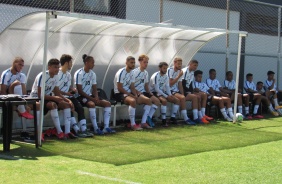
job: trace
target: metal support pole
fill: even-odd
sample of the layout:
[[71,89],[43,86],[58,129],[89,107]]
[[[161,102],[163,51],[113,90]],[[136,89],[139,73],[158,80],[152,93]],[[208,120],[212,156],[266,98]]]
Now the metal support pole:
[[236,121],[237,106],[238,98],[238,91],[239,81],[240,67],[241,51],[242,37],[246,37],[246,34],[239,34],[238,52],[237,59],[237,64],[236,77],[236,81],[235,79],[236,83],[235,93],[234,104],[234,110],[233,108],[234,112],[233,123],[237,122]]
[[279,7],[278,12],[278,40],[277,55],[277,74],[276,83],[279,90],[280,88],[280,83],[279,85],[280,79],[280,70],[281,54],[281,7]]
[[159,17],[159,21],[160,23],[163,22],[163,0],[160,0],[160,8]]
[[74,0],[70,0],[70,12],[74,12]]
[[226,59],[225,68],[225,72],[229,71],[228,70],[229,58],[229,31],[228,33],[229,29],[230,15],[230,0],[227,0],[226,15]]

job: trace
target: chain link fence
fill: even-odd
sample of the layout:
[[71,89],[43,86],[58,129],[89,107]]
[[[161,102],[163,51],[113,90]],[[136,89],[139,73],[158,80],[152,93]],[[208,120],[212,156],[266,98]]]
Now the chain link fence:
[[[216,28],[245,31],[249,33],[247,38],[243,41],[242,52],[241,83],[245,78],[246,73],[253,73],[255,82],[265,80],[267,71],[272,69],[277,75],[278,81],[278,85],[281,86],[282,80],[279,80],[280,73],[280,57],[281,43],[280,39],[281,25],[281,7],[272,5],[248,1],[238,0],[47,0],[0,0],[0,14],[2,19],[0,25],[0,33],[13,22],[19,18],[29,13],[44,10],[53,10],[100,15],[140,21],[157,23],[161,22],[174,25],[183,25],[191,27],[210,28]],[[201,48],[194,58],[200,61],[199,69],[204,70],[204,78],[208,78],[208,70],[214,67],[217,71],[217,75],[220,81],[224,80],[225,73],[228,69],[236,73],[238,35],[230,35],[217,38]]]

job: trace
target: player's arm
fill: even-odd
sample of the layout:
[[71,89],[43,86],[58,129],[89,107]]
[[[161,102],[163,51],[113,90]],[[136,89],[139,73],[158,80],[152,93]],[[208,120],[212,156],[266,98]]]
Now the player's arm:
[[151,95],[153,96],[153,95],[149,89],[149,83],[147,83],[149,82],[145,83],[145,91]]
[[7,93],[7,85],[3,84],[1,84],[1,95],[6,95]]
[[267,88],[270,90],[272,90],[274,88],[275,82],[276,81],[273,77],[273,81],[272,84]]
[[98,95],[97,85],[95,84],[93,84],[92,87],[92,94],[95,98],[99,98]]
[[182,85],[182,81],[179,81],[178,83],[178,87],[181,94],[184,95],[184,90]]
[[169,73],[169,85],[172,86],[179,81],[179,80],[182,76],[183,75],[183,71],[181,69],[177,77],[176,78],[172,78],[172,75],[171,77]]

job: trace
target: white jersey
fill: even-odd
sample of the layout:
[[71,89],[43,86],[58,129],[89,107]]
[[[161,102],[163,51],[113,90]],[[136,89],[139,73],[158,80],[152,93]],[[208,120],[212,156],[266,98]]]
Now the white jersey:
[[[58,82],[59,80],[58,75],[55,75],[51,78],[49,74],[49,71],[46,71],[45,89],[45,95],[50,95],[55,87],[56,85],[58,88]],[[32,90],[30,96],[34,97],[38,97],[38,87],[42,87],[43,82],[42,81],[42,72],[40,72],[36,77],[32,87]]]
[[247,93],[247,89],[250,89],[256,91],[256,84],[255,86],[254,82],[245,81],[244,84],[244,88]]
[[77,85],[82,85],[82,89],[84,93],[86,93],[88,95],[92,95],[92,86],[97,84],[96,79],[96,74],[91,70],[90,69],[88,73],[84,71],[84,68],[81,68],[76,71],[74,75],[74,84]]
[[3,71],[1,77],[1,84],[3,84],[7,86],[10,86],[13,82],[17,80],[21,82],[19,83],[25,84],[26,82],[26,76],[25,74],[21,72],[17,72],[14,76],[14,74],[12,74],[11,69],[6,69],[8,70]]
[[114,92],[117,93],[121,93],[118,90],[117,83],[122,83],[123,87],[123,89],[130,93],[131,92],[130,87],[131,84],[134,83],[134,77],[133,70],[132,70],[129,72],[127,72],[125,67],[120,69],[119,69],[115,76],[114,81]]
[[221,86],[218,80],[216,79],[211,80],[209,77],[207,80],[206,78],[206,83],[208,87],[212,87],[214,89],[212,90],[219,91],[221,90],[219,89]]
[[194,71],[189,71],[189,69],[190,68],[186,67],[182,69],[183,73],[182,80],[186,80],[186,88],[189,88],[191,83],[194,81]]
[[[175,79],[179,74],[181,70],[174,71],[174,68],[170,68],[167,70],[167,74],[170,80],[171,79]],[[179,79],[174,85],[170,86],[170,90],[174,92],[179,92],[179,88],[178,83],[183,80],[182,79],[181,76]]]
[[151,92],[156,92],[158,96],[163,95],[161,96],[168,97],[166,96],[171,95],[171,93],[169,85],[169,79],[167,75],[160,76],[160,72],[157,72],[152,75],[150,80],[149,87]]
[[136,80],[134,80],[134,85],[136,90],[143,93],[143,92],[147,92],[145,90],[145,84],[149,82],[148,77],[148,72],[145,70],[142,72],[139,67],[133,70],[134,77],[132,78]]
[[[270,80],[266,80],[264,83],[264,86],[265,90],[270,90],[268,88],[272,85],[273,81],[274,80],[268,81]],[[273,90],[277,91],[275,92],[277,93],[278,92],[276,84],[273,85]]]
[[68,92],[71,85],[71,76],[70,72],[66,71],[66,73],[64,73],[60,70],[58,74],[59,80],[58,87],[59,85],[59,90],[66,93]]
[[224,80],[224,87],[225,87],[230,90],[235,90],[235,84],[236,86],[235,80],[230,81],[226,80]]
[[210,89],[207,85],[206,83],[202,82],[193,81],[192,85],[194,90],[196,88],[197,88],[202,92],[208,93],[209,88]]

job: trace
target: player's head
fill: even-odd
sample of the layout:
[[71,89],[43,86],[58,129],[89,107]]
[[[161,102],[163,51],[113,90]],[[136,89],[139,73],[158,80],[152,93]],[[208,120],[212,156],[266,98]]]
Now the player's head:
[[161,74],[166,74],[168,66],[169,65],[165,62],[160,62],[159,65],[159,70]]
[[82,57],[84,63],[84,67],[87,69],[91,69],[90,70],[94,68],[95,64],[95,61],[93,57],[91,56],[87,56],[89,55],[84,54]]
[[195,81],[197,82],[201,82],[202,80],[202,76],[203,72],[200,70],[196,70],[194,73]]
[[210,69],[209,72],[209,78],[213,80],[214,79],[216,78],[216,70],[214,69]]
[[138,60],[140,64],[140,68],[145,69],[146,69],[148,65],[149,57],[147,55],[143,54],[139,56]]
[[253,78],[253,74],[252,73],[248,73],[247,75],[246,73],[246,80],[250,82],[252,82]]
[[174,68],[178,70],[180,70],[182,67],[182,58],[178,57],[177,56],[174,60]]
[[226,80],[231,81],[233,79],[233,75],[232,71],[227,71],[226,74]]
[[263,82],[259,81],[258,83],[257,81],[257,89],[260,90],[263,88]]
[[53,58],[49,60],[48,63],[48,70],[50,75],[57,75],[59,71],[60,65],[60,61],[58,59],[54,58]]
[[135,68],[135,58],[132,56],[128,56],[126,59],[126,67],[131,70]]
[[68,68],[69,71],[72,67],[72,59],[73,59],[71,55],[65,54],[63,54],[60,59],[60,62],[61,66],[64,66]]
[[272,71],[269,71],[267,72],[268,80],[273,80],[275,72]]
[[20,57],[16,57],[13,62],[12,67],[13,70],[17,72],[21,72],[22,68],[23,70],[24,64],[24,60]]
[[196,60],[192,60],[188,63],[188,67],[190,71],[196,71],[198,66],[198,61]]

